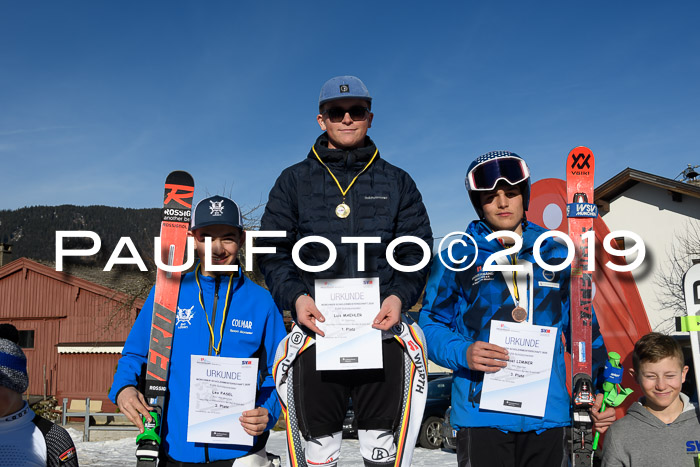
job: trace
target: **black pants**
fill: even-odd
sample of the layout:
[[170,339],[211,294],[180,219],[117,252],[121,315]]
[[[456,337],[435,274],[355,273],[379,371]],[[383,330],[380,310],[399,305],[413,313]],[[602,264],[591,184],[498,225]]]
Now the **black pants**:
[[307,439],[328,435],[341,431],[348,404],[348,397],[352,398],[354,411],[358,429],[383,429],[392,430],[398,422],[401,413],[403,374],[403,350],[395,338],[382,342],[383,362],[383,369],[359,370],[316,371],[316,348],[314,347],[300,354],[294,362],[294,393],[301,433]]
[[500,430],[492,428],[461,428],[457,435],[457,455],[459,467],[558,467],[567,465],[566,450],[566,428],[560,427],[546,430],[538,435],[535,431],[525,432],[509,432],[505,433]]

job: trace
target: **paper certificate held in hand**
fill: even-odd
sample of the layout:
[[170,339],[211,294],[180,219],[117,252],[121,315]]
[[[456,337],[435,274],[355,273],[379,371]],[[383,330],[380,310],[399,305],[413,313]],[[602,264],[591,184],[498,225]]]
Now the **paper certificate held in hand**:
[[558,328],[492,320],[489,342],[508,349],[509,359],[507,366],[494,373],[485,373],[481,398],[480,408],[503,412],[544,417],[552,365],[554,347]]
[[190,392],[187,437],[188,442],[244,445],[253,446],[253,437],[245,432],[239,420],[243,412],[255,408],[255,402],[258,362],[257,358],[239,358],[191,355]]
[[382,368],[383,363],[382,356],[381,331],[371,327],[380,309],[379,278],[352,278],[328,280],[320,279],[315,280],[315,304],[324,317],[326,322],[316,324],[324,332],[325,336],[316,335],[316,370],[334,370]]

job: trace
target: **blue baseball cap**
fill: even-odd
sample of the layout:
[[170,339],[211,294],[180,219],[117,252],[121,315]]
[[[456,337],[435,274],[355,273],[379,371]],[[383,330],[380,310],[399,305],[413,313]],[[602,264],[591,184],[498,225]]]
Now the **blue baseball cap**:
[[371,102],[372,99],[367,88],[361,80],[354,76],[337,76],[329,80],[322,86],[319,98],[319,107],[325,103],[335,100],[349,98],[359,98]]
[[232,200],[223,196],[217,195],[202,200],[197,203],[192,214],[191,225],[191,230],[193,230],[212,225],[228,225],[243,230],[241,213],[237,204]]

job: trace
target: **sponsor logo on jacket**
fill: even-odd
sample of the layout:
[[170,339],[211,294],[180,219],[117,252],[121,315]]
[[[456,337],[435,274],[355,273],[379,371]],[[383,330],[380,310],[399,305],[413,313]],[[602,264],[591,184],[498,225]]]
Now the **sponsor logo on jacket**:
[[231,327],[230,332],[235,333],[249,334],[253,334],[252,330],[253,328],[253,321],[249,320],[243,320],[235,318],[231,320]]
[[490,281],[494,279],[495,275],[496,274],[492,271],[480,271],[475,274],[472,278],[472,286],[473,286],[485,281]]
[[189,308],[182,308],[178,307],[176,317],[176,325],[178,329],[187,329],[191,324],[191,320],[194,316],[195,312],[194,311],[194,305]]
[[538,281],[538,285],[541,287],[546,287],[559,289],[560,287],[559,283],[554,281],[557,277],[556,273],[552,271],[542,270],[541,274],[544,281]]

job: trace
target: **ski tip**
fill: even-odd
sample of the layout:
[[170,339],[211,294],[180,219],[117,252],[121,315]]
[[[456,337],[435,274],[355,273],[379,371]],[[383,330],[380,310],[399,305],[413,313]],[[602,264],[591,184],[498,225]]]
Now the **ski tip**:
[[576,146],[571,150],[569,154],[583,152],[592,153],[592,150],[589,148],[585,146]]
[[176,170],[169,173],[166,179],[166,184],[172,184],[190,186],[194,186],[194,180],[192,176],[188,172],[180,170]]
[[590,182],[592,191],[593,176],[595,169],[595,159],[591,150],[584,146],[579,146],[571,150],[567,158],[566,168],[567,182],[580,180]]

